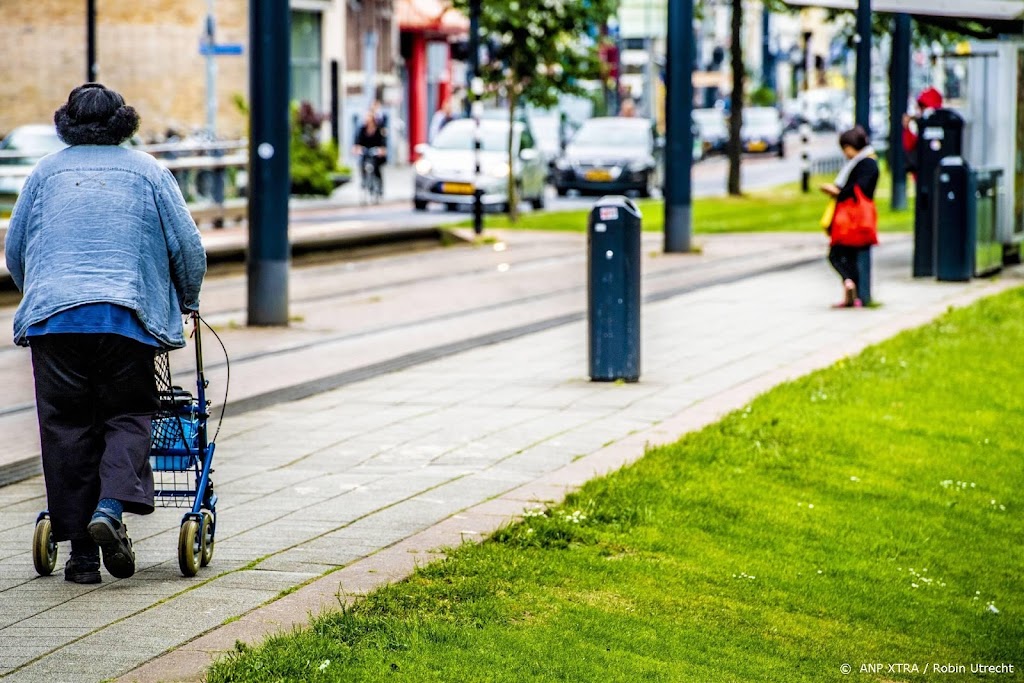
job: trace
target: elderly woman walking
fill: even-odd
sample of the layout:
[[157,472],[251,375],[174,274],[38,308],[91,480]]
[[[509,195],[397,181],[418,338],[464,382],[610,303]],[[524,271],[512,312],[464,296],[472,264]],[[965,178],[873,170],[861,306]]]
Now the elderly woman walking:
[[58,134],[70,147],[42,159],[30,175],[15,205],[6,238],[6,264],[23,297],[14,319],[14,342],[31,349],[45,483],[54,541],[71,541],[71,555],[65,567],[65,580],[81,583],[99,583],[100,549],[104,566],[114,577],[127,578],[135,572],[135,556],[121,513],[149,514],[154,510],[154,484],[149,459],[152,414],[159,407],[153,365],[156,350],[184,347],[182,313],[197,308],[207,261],[199,233],[173,176],[150,155],[120,146],[139,129],[139,116],[120,94],[94,82],[75,88],[54,116]]

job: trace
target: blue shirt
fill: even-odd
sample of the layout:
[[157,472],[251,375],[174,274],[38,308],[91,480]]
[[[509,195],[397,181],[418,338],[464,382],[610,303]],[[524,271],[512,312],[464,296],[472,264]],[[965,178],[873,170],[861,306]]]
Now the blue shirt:
[[106,303],[96,303],[78,306],[58,313],[41,322],[30,326],[25,335],[30,338],[50,334],[81,333],[109,333],[126,337],[154,347],[161,347],[160,342],[146,331],[133,312],[124,307]]
[[200,235],[173,175],[148,153],[108,145],[75,145],[42,158],[27,180],[13,210],[6,237],[5,256],[12,279],[24,295],[14,317],[14,342],[26,346],[28,329],[60,313],[89,304],[105,303],[123,307],[136,315],[143,328],[165,348],[179,348],[185,345],[181,312],[198,309],[200,288],[206,268],[206,257]]

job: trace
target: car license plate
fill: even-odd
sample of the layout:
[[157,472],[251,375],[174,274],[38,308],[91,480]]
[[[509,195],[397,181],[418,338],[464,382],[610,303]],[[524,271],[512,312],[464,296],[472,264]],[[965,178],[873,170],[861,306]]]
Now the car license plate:
[[611,173],[605,169],[594,169],[586,172],[585,175],[585,179],[589,181],[600,182],[606,182],[611,180]]
[[753,141],[748,144],[748,151],[753,152],[761,152],[766,151],[767,147],[767,143],[763,141]]
[[474,186],[469,183],[443,183],[441,188],[443,193],[447,194],[470,195],[474,193]]

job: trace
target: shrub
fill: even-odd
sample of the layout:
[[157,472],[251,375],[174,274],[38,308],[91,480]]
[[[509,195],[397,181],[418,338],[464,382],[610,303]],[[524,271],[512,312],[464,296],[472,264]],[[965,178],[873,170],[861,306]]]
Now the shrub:
[[293,194],[329,196],[335,188],[333,175],[338,172],[338,150],[335,143],[321,143],[319,136],[320,127],[329,115],[316,112],[308,102],[292,105],[292,120],[290,150],[291,190]]

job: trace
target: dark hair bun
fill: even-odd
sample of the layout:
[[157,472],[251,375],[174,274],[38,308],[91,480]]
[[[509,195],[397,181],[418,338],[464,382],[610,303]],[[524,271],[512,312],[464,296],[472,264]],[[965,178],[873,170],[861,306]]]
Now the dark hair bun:
[[123,98],[120,94],[97,83],[88,83],[74,89],[69,96],[68,101],[55,112],[54,119],[58,135],[64,142],[70,145],[90,144],[95,145],[118,145],[129,139],[139,128],[140,118],[134,108],[126,105]]

